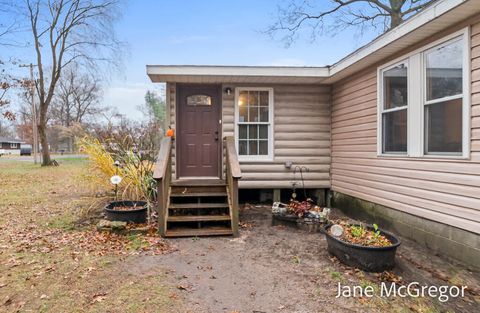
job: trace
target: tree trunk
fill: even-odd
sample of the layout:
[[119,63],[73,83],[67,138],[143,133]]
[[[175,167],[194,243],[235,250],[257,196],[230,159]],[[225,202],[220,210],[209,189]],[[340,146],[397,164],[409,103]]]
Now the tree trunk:
[[48,143],[46,130],[47,116],[46,117],[47,106],[45,103],[41,103],[40,106],[40,113],[38,126],[38,130],[40,142],[42,150],[42,166],[48,166],[52,165]]
[[405,3],[405,0],[390,0],[390,3],[391,11],[389,11],[390,17],[390,29],[391,29],[399,25],[403,22],[402,13],[402,8]]
[[401,24],[403,21],[402,17],[400,12],[393,12],[390,14],[391,18],[390,25],[390,29],[391,29]]

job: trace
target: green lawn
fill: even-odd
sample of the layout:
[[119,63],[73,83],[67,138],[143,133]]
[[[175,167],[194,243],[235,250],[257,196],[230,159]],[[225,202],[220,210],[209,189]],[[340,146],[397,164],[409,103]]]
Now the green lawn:
[[[148,253],[135,250],[144,246],[137,242],[143,238],[98,234],[92,225],[78,224],[79,212],[88,207],[92,199],[83,175],[88,172],[88,161],[84,159],[61,159],[59,167],[40,167],[26,162],[4,161],[0,165],[0,312],[184,312],[182,299],[175,294],[175,288],[166,283],[167,278],[161,269],[147,274],[139,274],[131,270],[127,264],[134,264],[135,254]],[[164,244],[157,237],[155,243]]]

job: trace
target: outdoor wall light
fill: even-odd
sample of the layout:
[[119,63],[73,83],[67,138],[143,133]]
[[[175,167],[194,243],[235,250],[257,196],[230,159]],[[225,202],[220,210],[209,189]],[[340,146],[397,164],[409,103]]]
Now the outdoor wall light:
[[227,95],[231,95],[232,91],[232,88],[228,87],[226,88],[224,89],[226,90],[224,90]]
[[291,169],[291,168],[293,164],[293,162],[291,161],[286,161],[284,165],[286,167],[284,168],[290,169]]

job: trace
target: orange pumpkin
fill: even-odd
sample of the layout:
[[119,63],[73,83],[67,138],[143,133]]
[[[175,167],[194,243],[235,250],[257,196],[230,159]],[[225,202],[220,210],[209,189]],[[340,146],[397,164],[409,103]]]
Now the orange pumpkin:
[[168,137],[172,137],[173,139],[174,135],[174,131],[170,126],[169,128],[166,132],[166,136]]

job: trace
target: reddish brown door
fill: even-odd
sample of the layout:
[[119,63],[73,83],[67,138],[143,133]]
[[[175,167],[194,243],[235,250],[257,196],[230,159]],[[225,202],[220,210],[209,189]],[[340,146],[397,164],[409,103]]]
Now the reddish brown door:
[[178,177],[219,177],[219,172],[221,153],[220,138],[220,118],[221,102],[220,100],[221,90],[220,86],[214,85],[194,85],[178,84],[177,87],[178,126],[177,131],[177,163]]

